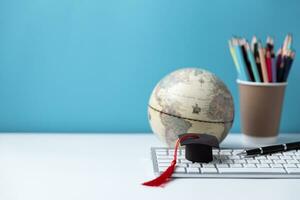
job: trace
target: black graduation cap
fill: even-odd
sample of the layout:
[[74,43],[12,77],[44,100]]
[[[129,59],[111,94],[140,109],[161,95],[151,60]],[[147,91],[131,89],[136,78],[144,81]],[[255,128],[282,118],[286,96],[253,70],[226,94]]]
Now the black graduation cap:
[[[213,147],[219,148],[219,142],[217,138],[215,136],[206,134],[196,134],[195,133],[196,137],[192,137],[185,139],[180,142],[181,145],[185,145],[186,146],[185,151],[185,156],[187,160],[194,162],[202,162],[207,163],[213,160],[212,150],[212,146]],[[184,135],[179,135],[179,138],[181,138],[187,134],[182,134]]]

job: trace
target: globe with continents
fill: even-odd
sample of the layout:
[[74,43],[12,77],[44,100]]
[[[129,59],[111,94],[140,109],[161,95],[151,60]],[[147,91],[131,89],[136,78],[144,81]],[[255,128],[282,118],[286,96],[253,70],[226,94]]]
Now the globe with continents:
[[149,101],[148,110],[148,116],[151,128],[156,135],[166,144],[171,147],[174,147],[178,135],[186,133],[204,133],[216,136],[220,143],[226,137],[232,125],[234,117],[234,108],[232,95],[223,82],[213,74],[205,70],[197,68],[184,68],[173,72],[165,77],[157,84],[152,93]]

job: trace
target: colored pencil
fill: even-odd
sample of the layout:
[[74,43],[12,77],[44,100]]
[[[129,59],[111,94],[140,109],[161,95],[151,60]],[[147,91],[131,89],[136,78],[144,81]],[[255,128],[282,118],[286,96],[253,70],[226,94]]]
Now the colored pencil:
[[261,80],[259,76],[258,69],[257,71],[257,66],[252,52],[250,48],[250,46],[247,42],[245,45],[245,47],[247,51],[247,55],[251,65],[251,67],[254,77],[255,82],[261,82]]
[[268,78],[269,82],[272,82],[272,67],[271,54],[270,50],[266,49],[266,65]]
[[274,56],[273,47],[274,49],[274,42],[272,38],[268,36],[267,38],[266,45],[266,67],[267,65],[268,78],[270,82],[273,82],[272,78],[273,74],[272,65],[272,59]]
[[281,77],[280,73],[279,75],[280,71],[280,67],[282,62],[283,57],[282,56],[282,49],[279,49],[277,54],[276,65],[276,78],[277,82],[279,82]]
[[285,65],[286,65],[288,60],[288,56],[286,55],[282,55],[281,59],[281,63],[280,64],[278,69],[277,67],[277,80],[278,82],[282,82],[283,81],[284,69]]
[[267,69],[265,56],[265,52],[263,48],[261,46],[259,42],[258,45],[258,49],[259,55],[261,66],[263,78],[263,82],[269,83],[267,82],[269,82]]
[[276,69],[277,71],[276,66],[275,57],[273,57],[272,59],[271,57],[271,62],[272,62],[271,66],[272,70],[272,82],[277,82],[277,73]]
[[289,48],[289,45],[291,48],[291,42],[292,40],[290,34],[287,34],[289,35],[285,35],[287,36],[285,37],[282,49],[282,55],[285,56],[287,55],[287,52]]
[[272,77],[272,82],[276,82],[276,77],[277,79],[276,74],[276,66],[275,59],[274,44],[274,40],[272,39],[269,43],[271,51],[271,61]]
[[281,61],[281,49],[278,49],[278,50],[272,61],[272,80],[273,82],[277,82],[277,66],[279,66]]
[[283,75],[282,82],[286,82],[291,68],[293,61],[295,57],[295,53],[294,52],[290,52],[290,54],[288,56],[286,65],[284,69]]
[[251,48],[252,52],[254,52],[255,46],[255,45],[257,42],[257,37],[255,35],[252,37],[251,44]]
[[253,49],[252,49],[254,56],[257,68],[257,69],[261,82],[263,82],[263,78],[261,66],[259,55],[258,48],[258,42],[256,36],[254,36],[252,40],[252,43]]
[[246,66],[250,81],[255,81],[254,74],[253,75],[251,64],[249,60],[247,55],[247,51],[245,46],[247,42],[245,39],[240,39],[239,41],[239,45],[240,45],[242,50],[243,56]]
[[239,64],[241,73],[242,80],[244,80],[249,81],[249,77],[247,72],[247,68],[245,62],[243,58],[243,55],[242,50],[239,44],[238,39],[234,38],[232,41],[233,46],[236,53],[237,60]]
[[228,42],[231,55],[233,59],[234,64],[238,73],[239,78],[241,78],[241,70],[238,62],[236,53],[232,43],[232,40],[228,40],[230,41]]

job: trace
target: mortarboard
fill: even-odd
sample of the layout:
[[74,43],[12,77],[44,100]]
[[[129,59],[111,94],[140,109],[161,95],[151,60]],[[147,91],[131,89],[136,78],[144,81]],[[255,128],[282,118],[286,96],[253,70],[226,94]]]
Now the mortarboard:
[[197,134],[196,137],[191,137],[181,140],[186,134],[184,134],[179,136],[181,146],[186,146],[185,149],[185,156],[187,160],[194,162],[202,162],[207,163],[213,160],[212,147],[220,148],[219,147],[219,142],[217,138],[215,136],[206,134]]
[[179,135],[179,137],[176,142],[174,154],[174,157],[168,168],[158,177],[152,180],[142,183],[142,185],[149,186],[156,186],[154,187],[160,186],[166,183],[170,178],[175,169],[177,160],[177,151],[179,147],[180,144],[186,146],[186,159],[191,161],[194,162],[209,162],[213,160],[212,151],[212,147],[219,147],[219,143],[218,139],[214,136],[206,134],[202,134],[186,133],[188,134]]

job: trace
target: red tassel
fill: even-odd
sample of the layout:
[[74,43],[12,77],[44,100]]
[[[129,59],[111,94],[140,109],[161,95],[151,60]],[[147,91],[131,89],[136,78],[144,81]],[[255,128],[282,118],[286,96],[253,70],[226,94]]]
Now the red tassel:
[[153,186],[157,187],[162,185],[169,181],[169,179],[173,173],[175,169],[176,164],[176,160],[174,163],[174,160],[173,160],[170,166],[158,177],[150,181],[142,183],[142,185],[149,186]]
[[182,141],[188,138],[193,137],[200,137],[196,134],[187,134],[185,135],[179,139],[177,139],[175,147],[174,156],[173,160],[168,168],[158,177],[150,181],[142,183],[142,185],[149,186],[157,187],[162,185],[168,182],[174,171],[176,166],[177,156],[177,151],[181,141]]

